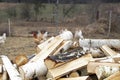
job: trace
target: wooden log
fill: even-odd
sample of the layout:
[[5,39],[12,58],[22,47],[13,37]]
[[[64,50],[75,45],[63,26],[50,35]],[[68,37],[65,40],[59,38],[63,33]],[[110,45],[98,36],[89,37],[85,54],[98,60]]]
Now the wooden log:
[[120,67],[120,64],[116,63],[103,62],[96,62],[90,61],[87,66],[87,72],[90,74],[95,74],[95,68],[99,66],[109,66],[116,67]]
[[19,55],[15,57],[15,63],[18,67],[23,65],[27,63],[28,61],[28,59],[26,55]]
[[111,58],[112,62],[114,62],[118,63],[120,60],[120,54],[116,54],[118,55],[104,57],[100,58],[95,58],[92,60],[90,61],[101,62],[111,62],[109,61]]
[[37,53],[38,53],[43,49],[47,46],[45,45],[47,45],[55,38],[53,37],[50,38],[44,42],[38,45],[37,48]]
[[46,59],[45,60],[45,64],[48,69],[51,69],[59,66],[65,64],[65,62],[63,62],[59,63],[61,62],[57,63],[54,61],[48,58]]
[[75,77],[79,77],[80,76],[78,72],[77,71],[73,71],[69,74],[69,78]]
[[68,78],[62,78],[56,80],[93,80],[88,76],[82,76],[80,77]]
[[3,67],[2,66],[4,65],[0,64],[0,74],[3,73]]
[[4,74],[0,74],[0,80],[2,80],[2,75]]
[[70,48],[72,44],[72,41],[63,41],[60,47],[60,49],[59,47],[53,55],[55,55],[59,53],[61,50],[63,52]]
[[47,68],[45,64],[44,65],[44,60],[39,60],[35,62],[31,62],[19,67],[19,71],[23,79],[23,80],[27,80],[32,79],[39,76],[43,76],[46,75],[47,72]]
[[120,71],[118,71],[108,77],[103,80],[120,80]]
[[21,78],[19,73],[15,68],[10,61],[7,56],[2,55],[1,57],[4,65],[6,69],[6,71],[7,71],[9,76],[11,80],[22,80],[22,78]]
[[118,71],[119,71],[119,67],[106,66],[98,66],[97,68],[96,66],[95,72],[98,78],[98,80],[102,80],[108,77],[114,73]]
[[54,53],[59,47],[63,40],[62,38],[58,37],[57,37],[49,43],[43,50],[30,60],[29,62],[33,62],[39,59],[46,59],[49,55]]
[[82,47],[87,47],[98,48],[104,45],[108,45],[109,47],[113,47],[117,49],[120,49],[120,40],[118,39],[79,39],[79,45]]
[[56,64],[53,60],[49,59],[45,59],[45,64],[48,69],[50,69],[54,68],[55,64]]
[[44,63],[44,59],[46,59],[49,55],[54,53],[56,50],[57,49],[58,49],[63,40],[62,38],[58,37],[57,37],[49,43],[41,52],[34,57],[26,64],[20,67],[19,70],[22,76],[22,78],[27,79],[32,79],[32,78],[45,75],[47,71],[47,68],[45,64]]
[[0,80],[9,80],[8,74],[7,71],[4,71],[2,75],[2,79]]
[[118,54],[120,54],[114,51],[109,47],[107,45],[103,45],[101,48],[102,51],[104,52],[106,56],[113,56]]
[[85,55],[82,57],[69,62],[65,64],[52,69],[48,70],[47,76],[48,78],[57,79],[66,74],[70,72],[81,68],[87,65],[88,63],[92,58],[91,54],[86,54],[88,55]]
[[[40,76],[36,77],[39,78],[37,80],[47,80],[46,77],[47,76]],[[37,79],[33,79],[35,80]]]

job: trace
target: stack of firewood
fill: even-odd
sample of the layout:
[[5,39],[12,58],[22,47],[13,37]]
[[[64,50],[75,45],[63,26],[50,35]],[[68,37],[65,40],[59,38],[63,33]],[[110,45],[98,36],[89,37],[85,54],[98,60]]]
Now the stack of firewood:
[[[0,80],[33,80],[37,78],[39,80],[41,80],[44,76],[45,78],[45,80],[91,80],[93,79],[93,75],[96,76],[96,79],[101,80],[120,80],[120,70],[119,72],[120,63],[119,65],[120,60],[120,56],[118,50],[119,52],[120,46],[120,40],[118,39],[80,39],[79,42],[79,46],[74,44],[75,43],[77,43],[72,40],[73,38],[73,36],[70,31],[69,33],[65,33],[61,35],[55,36],[57,37],[52,37],[48,39],[44,42],[38,45],[36,54],[32,55],[31,57],[27,57],[24,55],[17,56],[14,61],[14,64],[11,62],[7,56],[1,55],[1,58],[3,62],[4,63],[0,65]],[[66,37],[63,38],[64,34]]]

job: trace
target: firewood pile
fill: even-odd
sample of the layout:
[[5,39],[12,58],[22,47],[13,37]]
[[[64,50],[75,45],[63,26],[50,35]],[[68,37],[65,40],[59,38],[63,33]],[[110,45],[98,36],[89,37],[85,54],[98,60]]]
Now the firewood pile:
[[54,37],[51,37],[42,43],[37,46],[37,52],[29,57],[25,55],[20,55],[16,56],[14,61],[11,62],[7,56],[3,55],[1,55],[1,58],[3,62],[4,63],[0,65],[0,80],[43,80],[43,77],[45,77],[45,79],[44,80],[120,80],[120,56],[119,52],[120,46],[120,40],[118,39],[89,39],[79,38],[79,40],[78,41],[74,41],[72,32],[68,31],[67,32],[63,32],[59,35]]

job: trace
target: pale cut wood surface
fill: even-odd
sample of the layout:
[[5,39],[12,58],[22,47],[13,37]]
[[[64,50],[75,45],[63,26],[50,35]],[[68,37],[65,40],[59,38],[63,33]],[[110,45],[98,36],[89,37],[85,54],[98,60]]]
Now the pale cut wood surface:
[[69,41],[63,41],[60,47],[61,48],[58,48],[54,54],[52,55],[54,55],[58,54],[61,49],[65,47],[63,46],[65,46],[71,42]]
[[44,42],[38,45],[37,48],[38,49],[37,52],[38,53],[43,49],[47,46],[46,45],[50,43],[54,38],[55,37],[52,37],[50,38]]
[[0,64],[0,75],[3,71],[3,67],[2,66],[4,65]]
[[57,37],[53,40],[47,45],[46,46],[42,51],[39,52],[41,53],[39,53],[28,62],[32,62],[37,60],[40,59],[46,59],[50,54],[54,53],[54,51],[58,48],[61,43],[62,43],[63,39],[59,37]]
[[120,80],[120,71],[119,71],[117,72],[116,72],[107,78],[103,80]]
[[6,71],[7,71],[9,76],[11,80],[22,80],[22,78],[21,78],[19,73],[10,61],[7,56],[2,55],[1,57],[4,65],[6,69]]
[[80,76],[78,72],[77,71],[73,71],[69,74],[69,78],[78,77]]
[[81,77],[69,78],[62,78],[56,80],[93,80],[88,76],[83,76]]
[[67,63],[52,69],[48,70],[47,77],[50,78],[54,78],[55,79],[59,78],[64,75],[70,72],[71,71],[79,69],[87,65],[88,63],[92,58],[91,54],[88,54],[84,56],[80,58],[79,58]]
[[53,61],[49,59],[45,59],[45,64],[48,69],[50,69],[54,67],[56,63]]
[[101,48],[101,49],[104,53],[106,56],[113,56],[118,54],[120,54],[116,52],[106,45],[103,45]]
[[101,66],[107,66],[120,67],[120,64],[119,63],[115,63],[103,62],[96,62],[90,61],[87,66],[87,72],[91,74],[95,74],[95,71],[96,67]]

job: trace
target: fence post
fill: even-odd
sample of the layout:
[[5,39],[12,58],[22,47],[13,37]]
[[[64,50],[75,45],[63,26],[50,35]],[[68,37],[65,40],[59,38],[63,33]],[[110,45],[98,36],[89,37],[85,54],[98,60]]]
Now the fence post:
[[8,18],[8,26],[9,32],[9,36],[11,36],[11,29],[10,22],[10,18]]
[[109,21],[108,25],[109,29],[108,27],[108,32],[107,37],[109,37],[110,36],[111,28],[112,16],[112,11],[110,9],[109,14]]

